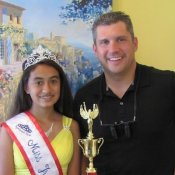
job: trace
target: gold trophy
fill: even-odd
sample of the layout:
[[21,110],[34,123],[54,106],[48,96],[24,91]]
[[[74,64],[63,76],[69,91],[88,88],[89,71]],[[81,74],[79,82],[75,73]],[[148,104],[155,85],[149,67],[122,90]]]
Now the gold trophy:
[[88,175],[97,175],[97,172],[93,165],[93,158],[97,155],[99,154],[100,147],[101,147],[104,141],[104,139],[102,138],[95,139],[92,131],[93,121],[98,115],[99,114],[99,110],[97,104],[94,104],[93,106],[93,110],[89,109],[88,111],[86,108],[85,101],[80,107],[80,114],[82,118],[87,120],[88,128],[89,131],[87,136],[86,139],[78,139],[78,143],[81,148],[82,148],[84,156],[86,156],[89,160],[89,167],[87,167],[86,171]]

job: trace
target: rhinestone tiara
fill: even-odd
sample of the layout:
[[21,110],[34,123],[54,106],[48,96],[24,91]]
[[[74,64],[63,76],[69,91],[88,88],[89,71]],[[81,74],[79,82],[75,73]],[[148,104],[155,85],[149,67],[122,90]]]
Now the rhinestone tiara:
[[36,64],[41,61],[45,60],[46,59],[51,60],[58,64],[59,66],[58,58],[57,60],[56,56],[47,49],[43,48],[40,44],[38,47],[38,48],[33,50],[31,55],[26,59],[23,65],[23,70],[25,70],[29,67]]

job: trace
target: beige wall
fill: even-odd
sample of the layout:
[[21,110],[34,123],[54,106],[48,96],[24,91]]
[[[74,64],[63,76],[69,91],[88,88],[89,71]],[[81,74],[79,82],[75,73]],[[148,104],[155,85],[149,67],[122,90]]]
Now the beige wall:
[[136,53],[136,58],[139,63],[150,65],[162,69],[166,69],[175,70],[175,0],[167,0],[169,1],[161,0],[113,0],[113,11],[120,10],[125,12],[130,15],[134,25],[135,35],[138,37],[139,45],[138,51]]

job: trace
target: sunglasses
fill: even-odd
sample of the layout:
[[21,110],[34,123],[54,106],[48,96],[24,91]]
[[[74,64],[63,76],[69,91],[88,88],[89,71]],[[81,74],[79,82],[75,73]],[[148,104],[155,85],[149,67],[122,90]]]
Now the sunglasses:
[[136,117],[134,116],[133,120],[124,122],[125,121],[116,122],[112,124],[107,124],[102,122],[102,120],[100,120],[100,125],[103,127],[109,127],[111,135],[114,139],[119,139],[117,138],[123,137],[130,138],[132,134],[132,127],[133,125],[136,121]]

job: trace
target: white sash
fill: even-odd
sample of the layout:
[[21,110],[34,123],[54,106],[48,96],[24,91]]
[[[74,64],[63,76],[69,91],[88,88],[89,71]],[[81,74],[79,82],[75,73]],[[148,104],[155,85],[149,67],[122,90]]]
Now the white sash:
[[7,130],[12,138],[18,146],[25,160],[31,175],[63,175],[61,167],[58,159],[50,143],[50,142],[42,129],[41,129],[36,120],[32,115],[31,113],[27,112],[23,113],[21,113],[5,122],[3,125]]

